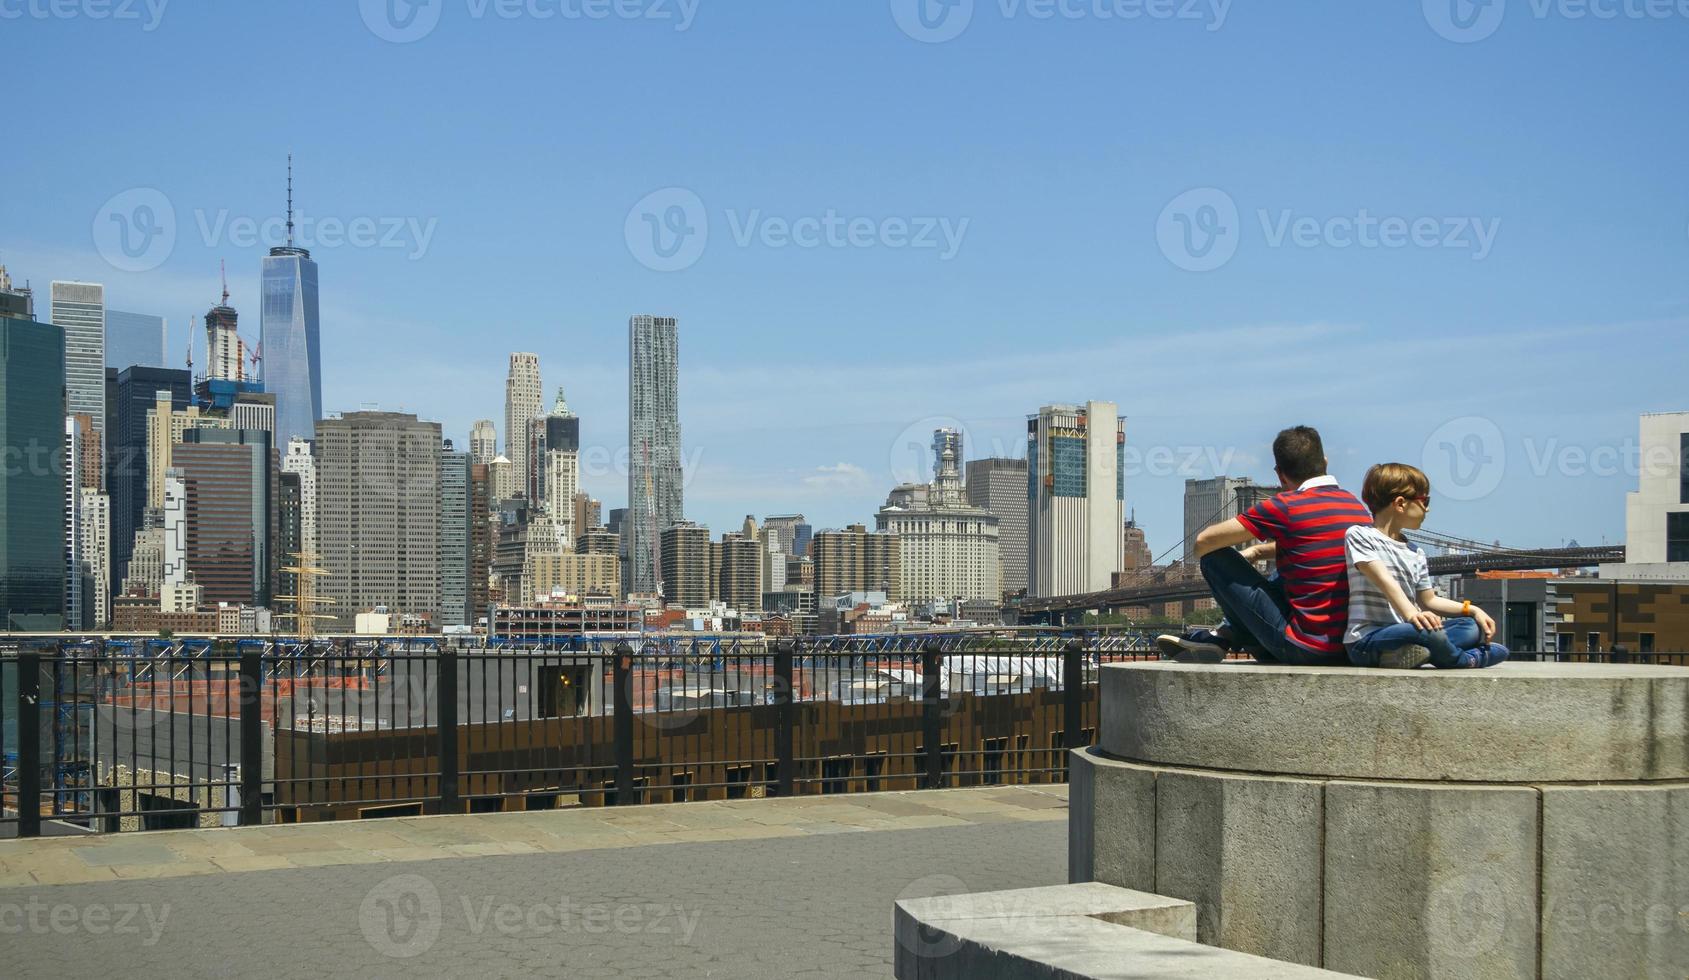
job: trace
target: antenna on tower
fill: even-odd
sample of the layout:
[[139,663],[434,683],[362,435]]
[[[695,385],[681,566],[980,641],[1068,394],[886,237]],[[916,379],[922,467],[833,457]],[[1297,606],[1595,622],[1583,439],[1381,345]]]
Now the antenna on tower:
[[291,151],[287,156],[287,243],[288,247],[293,247],[293,230],[294,226],[293,219],[292,192],[291,161]]
[[228,307],[229,291],[227,287],[226,268],[226,260],[220,260],[220,267],[222,283],[222,299],[221,306]]

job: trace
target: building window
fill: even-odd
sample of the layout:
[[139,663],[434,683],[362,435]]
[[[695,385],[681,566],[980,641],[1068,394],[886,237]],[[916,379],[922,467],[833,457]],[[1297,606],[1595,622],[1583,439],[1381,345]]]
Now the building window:
[[1639,633],[1639,653],[1648,654],[1655,652],[1655,634],[1650,632]]
[[1591,653],[1599,652],[1601,644],[1601,634],[1597,632],[1589,632],[1587,635],[1587,641],[1586,652]]
[[1668,562],[1682,562],[1689,561],[1689,512],[1667,513],[1667,553],[1666,557]]
[[1680,433],[1680,503],[1689,504],[1689,432]]

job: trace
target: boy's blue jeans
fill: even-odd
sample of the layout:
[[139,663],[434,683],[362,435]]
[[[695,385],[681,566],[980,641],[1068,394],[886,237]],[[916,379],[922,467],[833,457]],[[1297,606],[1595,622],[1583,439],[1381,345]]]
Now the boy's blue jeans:
[[[1438,668],[1457,668],[1474,666],[1474,650],[1484,645],[1481,630],[1472,617],[1453,617],[1443,619],[1443,628],[1439,630],[1422,630],[1409,623],[1399,623],[1375,629],[1348,647],[1350,661],[1357,666],[1377,667],[1381,652],[1409,645],[1421,645],[1429,650],[1432,665]],[[1500,644],[1490,643],[1488,647],[1505,657],[1507,651]]]

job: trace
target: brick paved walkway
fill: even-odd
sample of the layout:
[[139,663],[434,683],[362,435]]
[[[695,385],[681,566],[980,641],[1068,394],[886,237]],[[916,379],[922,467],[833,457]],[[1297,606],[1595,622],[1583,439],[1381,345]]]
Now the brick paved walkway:
[[1039,786],[687,804],[608,810],[440,817],[226,830],[170,832],[1,843],[0,958],[7,976],[154,975],[388,976],[799,977],[890,975],[892,901],[898,897],[1055,884],[1065,880],[1066,787]]

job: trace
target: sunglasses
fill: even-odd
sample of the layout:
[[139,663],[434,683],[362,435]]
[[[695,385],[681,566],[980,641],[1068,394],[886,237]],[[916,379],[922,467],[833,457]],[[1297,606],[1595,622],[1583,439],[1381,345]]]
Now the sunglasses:
[[1403,499],[1413,502],[1419,503],[1424,509],[1428,510],[1430,505],[1431,499],[1428,495],[1416,497],[1404,497]]

